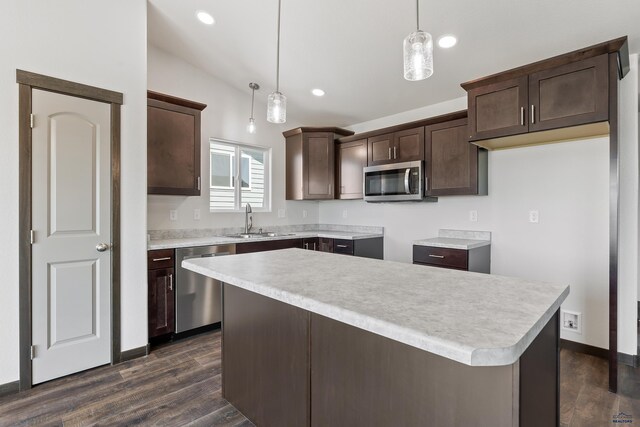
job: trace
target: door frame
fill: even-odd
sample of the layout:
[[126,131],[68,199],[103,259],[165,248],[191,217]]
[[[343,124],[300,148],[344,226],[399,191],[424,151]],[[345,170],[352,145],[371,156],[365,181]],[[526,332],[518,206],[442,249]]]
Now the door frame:
[[32,334],[32,255],[30,239],[32,204],[32,134],[31,130],[32,90],[37,89],[90,100],[110,104],[111,156],[111,323],[111,364],[119,363],[121,359],[121,344],[120,293],[121,280],[120,273],[120,156],[121,130],[121,108],[124,94],[17,69],[16,80],[19,86],[19,349],[20,371],[19,387],[21,391],[32,388],[32,365],[31,356]]

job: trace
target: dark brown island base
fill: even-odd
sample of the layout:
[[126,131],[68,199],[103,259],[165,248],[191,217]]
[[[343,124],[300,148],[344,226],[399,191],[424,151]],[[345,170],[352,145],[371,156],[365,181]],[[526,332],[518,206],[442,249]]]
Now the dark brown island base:
[[[559,306],[568,294],[568,287],[495,276],[290,249],[222,258],[184,262],[185,267],[223,281],[222,362],[223,396],[258,426],[559,426]],[[297,265],[296,273],[281,275],[286,265]]]

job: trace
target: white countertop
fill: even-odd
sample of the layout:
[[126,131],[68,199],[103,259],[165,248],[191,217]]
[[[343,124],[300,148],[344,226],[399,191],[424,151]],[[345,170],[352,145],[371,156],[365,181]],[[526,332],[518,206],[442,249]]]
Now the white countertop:
[[324,231],[297,232],[285,234],[273,237],[262,237],[240,238],[221,236],[213,236],[171,239],[165,239],[151,240],[148,244],[148,250],[165,249],[214,245],[237,244],[260,241],[321,237],[327,238],[353,240],[370,238],[383,237],[383,233],[367,233],[355,232],[333,231]]
[[569,292],[569,286],[537,282],[508,277],[468,272],[297,249],[287,249],[215,258],[194,259],[183,261],[183,267],[216,279],[424,350],[472,366],[497,366],[514,364],[562,304]]
[[435,247],[458,249],[468,250],[479,247],[490,245],[492,241],[486,240],[467,239],[459,238],[438,237],[429,239],[415,240],[412,245]]

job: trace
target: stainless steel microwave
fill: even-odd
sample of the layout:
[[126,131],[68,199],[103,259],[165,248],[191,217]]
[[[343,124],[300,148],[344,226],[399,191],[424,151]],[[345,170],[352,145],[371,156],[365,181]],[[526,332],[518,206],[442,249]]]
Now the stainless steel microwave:
[[418,201],[423,199],[424,187],[424,173],[422,161],[414,161],[412,162],[407,162],[365,167],[363,170],[363,188],[364,200],[370,202],[403,201]]

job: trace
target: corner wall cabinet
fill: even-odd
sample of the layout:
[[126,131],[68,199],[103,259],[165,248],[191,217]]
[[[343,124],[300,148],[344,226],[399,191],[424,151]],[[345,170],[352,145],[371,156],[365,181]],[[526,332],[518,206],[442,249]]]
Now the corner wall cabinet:
[[164,249],[148,251],[148,337],[152,338],[172,333],[174,332],[174,309],[175,305],[174,300],[175,291],[174,286],[174,249]]
[[334,175],[335,161],[335,141],[339,136],[352,135],[353,132],[337,128],[296,128],[283,133],[286,140],[286,200],[314,200],[333,199],[335,183]]
[[148,91],[147,128],[147,180],[148,194],[180,195],[197,196],[201,194],[201,165],[200,161],[201,145],[201,112],[207,105],[155,92]]

